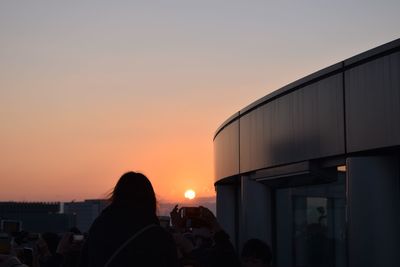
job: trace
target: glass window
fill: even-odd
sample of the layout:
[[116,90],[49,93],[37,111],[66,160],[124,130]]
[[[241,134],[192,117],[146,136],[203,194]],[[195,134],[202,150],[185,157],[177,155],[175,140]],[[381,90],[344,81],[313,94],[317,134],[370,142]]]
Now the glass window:
[[276,235],[277,267],[283,267],[293,266],[298,267],[332,267],[347,266],[346,247],[346,198],[345,173],[341,171],[337,173],[337,178],[332,182],[324,184],[316,184],[278,189],[276,191]]

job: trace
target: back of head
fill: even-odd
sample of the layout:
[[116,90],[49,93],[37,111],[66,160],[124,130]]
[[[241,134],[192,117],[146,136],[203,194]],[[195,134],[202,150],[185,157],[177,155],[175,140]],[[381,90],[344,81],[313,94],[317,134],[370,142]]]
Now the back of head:
[[127,172],[121,176],[114,189],[111,198],[112,205],[128,207],[126,208],[142,209],[155,214],[156,210],[156,199],[154,191],[151,183],[146,176],[141,173],[131,172]]
[[79,229],[78,227],[74,226],[75,227],[71,227],[69,230],[69,232],[70,232],[77,235],[81,235],[82,233]]
[[42,233],[41,237],[46,243],[49,250],[52,255],[56,255],[57,246],[58,246],[60,239],[60,238],[56,233],[50,232],[44,232],[46,233]]
[[241,255],[242,259],[256,259],[261,260],[265,267],[266,266],[270,266],[270,265],[272,261],[272,253],[270,248],[269,245],[259,239],[249,239],[244,245],[242,250],[242,254]]

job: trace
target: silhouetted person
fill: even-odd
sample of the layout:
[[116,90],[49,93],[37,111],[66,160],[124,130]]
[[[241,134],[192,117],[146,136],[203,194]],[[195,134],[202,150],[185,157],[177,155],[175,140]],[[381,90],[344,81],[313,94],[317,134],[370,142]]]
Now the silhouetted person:
[[172,266],[178,266],[176,247],[170,234],[160,227],[158,219],[156,215],[156,200],[154,191],[150,182],[142,173],[129,172],[122,175],[114,189],[111,198],[111,203],[100,215],[94,222],[89,232],[88,238],[84,245],[80,266],[83,267],[128,266],[163,266],[167,267]]
[[191,233],[189,238],[183,227],[186,223],[180,215],[180,211],[176,205],[171,212],[171,222],[173,227],[176,232],[174,235],[178,248],[182,255],[181,261],[184,266],[205,267],[218,267],[223,266],[236,267],[240,267],[240,262],[235,251],[228,234],[222,229],[213,213],[207,208],[201,206],[197,208],[200,210],[198,219],[196,218],[198,225],[191,227]]
[[38,265],[41,267],[58,267],[60,266],[63,259],[62,260],[62,255],[58,254],[57,252],[57,248],[60,240],[59,236],[55,233],[50,232],[46,232],[41,235],[41,238],[39,238],[36,244],[37,251],[38,255],[37,260],[38,258]]
[[244,245],[242,251],[241,257],[242,263],[242,267],[271,267],[272,257],[272,253],[270,247],[264,242],[258,239],[249,239]]
[[83,243],[83,240],[74,238],[77,235],[79,235],[80,231],[76,229],[72,228],[71,227],[70,232],[64,233],[58,245],[57,250],[57,254],[62,256],[62,262],[60,266],[63,267],[77,267],[79,262]]

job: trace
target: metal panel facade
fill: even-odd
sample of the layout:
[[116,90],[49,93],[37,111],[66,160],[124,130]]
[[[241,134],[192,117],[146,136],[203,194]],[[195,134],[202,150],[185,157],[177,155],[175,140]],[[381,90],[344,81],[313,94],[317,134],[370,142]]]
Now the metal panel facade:
[[344,153],[344,128],[342,74],[337,74],[299,89],[267,103],[243,116],[240,119],[240,172],[244,172],[269,167],[276,165],[329,156]]
[[224,128],[216,137],[214,141],[214,156],[215,163],[214,165],[216,182],[220,177],[227,177],[235,175],[239,173],[239,122],[235,121]]
[[370,149],[398,145],[400,144],[400,51],[374,60],[355,67],[345,72],[346,105],[347,145],[348,152],[353,152]]
[[231,176],[282,165],[333,156],[348,155],[353,152],[357,152],[380,148],[400,146],[400,38],[389,43],[355,56],[298,80],[256,101],[232,116],[218,129],[215,139],[215,159],[216,181]]

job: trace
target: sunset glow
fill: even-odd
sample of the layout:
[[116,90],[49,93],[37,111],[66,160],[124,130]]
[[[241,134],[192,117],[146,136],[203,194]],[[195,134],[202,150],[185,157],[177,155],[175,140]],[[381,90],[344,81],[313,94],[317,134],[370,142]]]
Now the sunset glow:
[[190,200],[195,198],[196,194],[195,191],[194,191],[190,189],[186,191],[184,195],[186,197],[184,198],[190,199]]
[[[110,193],[121,175],[128,171],[142,172],[149,178],[160,203],[196,202],[206,198],[215,202],[213,137],[217,128],[230,116],[254,101],[297,79],[344,58],[398,37],[400,0],[384,5],[379,1],[339,4],[331,0],[332,8],[327,9],[326,4],[318,1],[308,7],[301,1],[289,4],[277,1],[168,1],[156,4],[152,1],[24,1],[0,0],[0,119],[1,123],[0,140],[0,201],[64,201],[104,198]],[[188,188],[195,189],[194,200],[183,197]],[[370,20],[378,14],[385,14],[381,19]],[[369,25],[353,22],[366,21]],[[323,12],[333,8],[335,12]],[[337,21],[337,13],[342,15]]]

